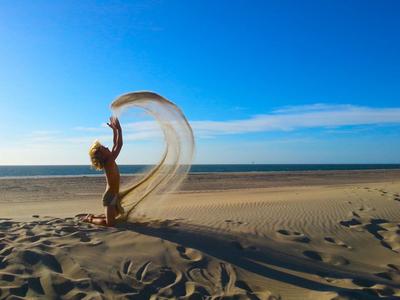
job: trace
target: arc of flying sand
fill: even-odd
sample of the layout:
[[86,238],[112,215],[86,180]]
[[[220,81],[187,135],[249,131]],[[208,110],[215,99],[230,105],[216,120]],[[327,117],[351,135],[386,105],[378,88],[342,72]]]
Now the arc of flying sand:
[[[119,193],[120,200],[121,199],[125,199],[123,198],[129,194],[129,193],[138,188],[149,182],[154,175],[159,171],[161,167],[164,163],[166,159],[168,151],[167,152],[167,148],[164,152],[163,158],[161,160],[154,168],[150,170],[144,178],[136,184],[132,186],[127,188],[123,191]],[[127,218],[132,211],[148,196],[162,183],[160,181],[159,183],[155,185],[142,196],[125,214],[125,218]]]
[[190,168],[195,146],[192,128],[181,110],[175,104],[154,92],[144,91],[128,93],[123,95],[112,102],[111,107],[114,116],[118,116],[124,111],[131,107],[137,107],[142,108],[145,112],[154,117],[160,126],[164,134],[165,148],[164,152],[158,164],[149,171],[140,182],[128,185],[124,190],[120,192],[120,205],[127,211],[122,214],[121,218],[127,220],[135,213],[140,205],[144,211],[155,200],[154,196],[161,193],[165,194],[176,189],[186,176]]

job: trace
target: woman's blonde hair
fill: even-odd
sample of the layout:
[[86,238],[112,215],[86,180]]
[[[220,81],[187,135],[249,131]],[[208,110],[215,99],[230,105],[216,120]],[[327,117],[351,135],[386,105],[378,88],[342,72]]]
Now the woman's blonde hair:
[[104,167],[104,162],[98,157],[98,153],[97,153],[99,149],[102,145],[98,140],[95,140],[92,146],[90,147],[89,152],[90,160],[91,158],[92,167],[96,169],[97,170],[102,170]]

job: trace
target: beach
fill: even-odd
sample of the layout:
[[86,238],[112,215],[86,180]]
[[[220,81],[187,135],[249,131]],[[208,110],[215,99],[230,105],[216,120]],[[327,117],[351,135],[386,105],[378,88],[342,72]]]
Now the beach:
[[[189,174],[179,190],[167,196],[156,209],[149,211],[132,223],[120,224],[115,228],[106,228],[80,222],[76,215],[82,213],[102,213],[101,196],[105,187],[105,177],[83,176],[0,179],[0,297],[5,298],[11,295],[30,298],[97,299],[350,299],[395,299],[400,296],[400,170],[369,170],[356,171],[269,172],[237,173],[203,173]],[[131,176],[122,176],[122,185],[136,179]]]

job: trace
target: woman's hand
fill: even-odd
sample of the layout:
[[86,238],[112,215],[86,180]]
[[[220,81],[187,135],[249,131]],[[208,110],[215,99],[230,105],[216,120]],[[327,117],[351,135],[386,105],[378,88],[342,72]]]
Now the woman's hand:
[[121,128],[119,121],[117,117],[110,117],[110,123],[107,123],[108,126],[114,130],[117,130]]
[[113,146],[112,151],[111,151],[115,161],[116,157],[117,158],[120,151],[122,147],[122,131],[121,126],[117,117],[112,116],[111,118],[110,116],[110,123],[107,123],[108,126],[113,129]]

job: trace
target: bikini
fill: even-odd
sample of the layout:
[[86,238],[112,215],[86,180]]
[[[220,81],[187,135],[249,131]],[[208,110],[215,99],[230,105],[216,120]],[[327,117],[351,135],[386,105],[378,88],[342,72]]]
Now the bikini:
[[114,193],[109,190],[107,190],[103,195],[103,206],[105,207],[110,206],[115,207],[117,211],[119,214],[123,214],[124,211],[120,203],[119,195]]
[[116,206],[118,201],[118,194],[116,194],[112,192],[109,190],[107,190],[103,195],[103,206]]

